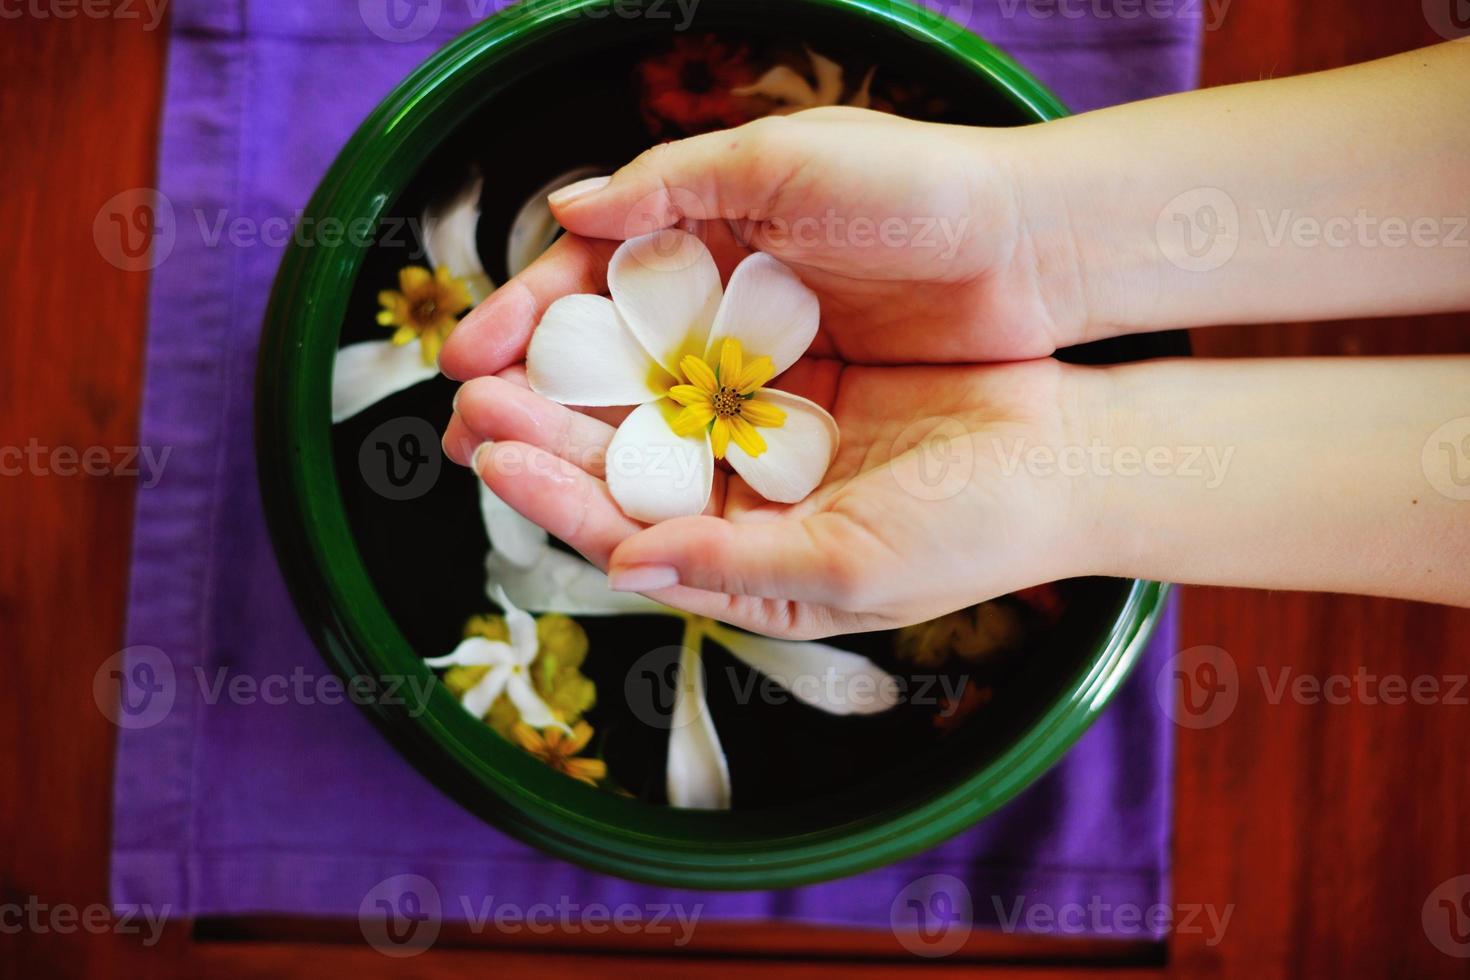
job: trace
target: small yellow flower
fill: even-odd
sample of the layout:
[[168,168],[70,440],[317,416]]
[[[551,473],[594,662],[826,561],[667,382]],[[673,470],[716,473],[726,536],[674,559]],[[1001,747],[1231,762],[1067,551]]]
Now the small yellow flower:
[[591,726],[585,722],[579,722],[569,735],[554,727],[539,731],[523,723],[517,723],[512,731],[515,741],[528,753],[537,758],[554,770],[593,786],[607,776],[606,764],[603,760],[576,757],[587,745],[593,734]]
[[399,290],[382,290],[377,298],[382,308],[377,315],[377,322],[382,326],[396,328],[391,340],[400,346],[420,338],[424,363],[434,365],[443,342],[458,323],[458,315],[473,305],[467,284],[443,266],[432,272],[421,266],[408,266],[399,271]]
[[732,337],[722,342],[718,364],[713,367],[702,358],[692,354],[683,357],[678,365],[686,383],[676,384],[669,389],[668,396],[683,408],[670,424],[677,435],[689,436],[708,426],[713,454],[716,459],[723,459],[732,440],[751,457],[759,456],[768,447],[756,427],[780,428],[785,422],[785,412],[775,405],[755,397],[775,373],[772,358],[762,356],[745,363],[740,342]]

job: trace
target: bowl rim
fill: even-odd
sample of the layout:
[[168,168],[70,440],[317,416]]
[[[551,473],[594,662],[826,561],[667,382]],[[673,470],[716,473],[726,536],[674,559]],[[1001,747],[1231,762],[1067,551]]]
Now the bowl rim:
[[[556,856],[617,876],[677,887],[724,889],[791,887],[853,874],[908,857],[964,830],[1015,796],[1054,764],[1097,717],[1141,654],[1170,590],[1164,583],[1134,580],[1101,646],[1029,727],[991,761],[921,801],[872,812],[813,832],[777,833],[767,811],[705,812],[652,806],[584,786],[552,772],[472,717],[436,682],[420,717],[385,698],[361,705],[398,750],[442,789],[495,827]],[[305,627],[332,667],[345,677],[433,679],[380,600],[353,539],[335,472],[329,407],[332,367],[346,305],[369,244],[345,239],[338,248],[310,248],[293,241],[282,258],[269,301],[258,361],[256,451],[261,494],[277,558]],[[536,0],[485,19],[439,51],[394,88],[348,140],[302,213],[313,221],[377,222],[438,144],[433,134],[451,131],[489,95],[472,84],[507,58],[571,28],[579,15],[630,0]],[[1067,114],[1058,99],[999,50],[962,27],[906,0],[782,0],[907,33],[990,80],[999,95],[1037,122]],[[710,0],[728,8],[764,6],[762,0]]]

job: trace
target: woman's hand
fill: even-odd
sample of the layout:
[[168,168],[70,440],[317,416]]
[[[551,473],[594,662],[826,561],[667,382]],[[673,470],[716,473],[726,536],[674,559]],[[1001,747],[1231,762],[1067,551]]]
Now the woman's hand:
[[610,574],[613,587],[646,593],[673,606],[770,635],[805,638],[907,625],[1022,587],[1089,572],[1086,547],[1092,535],[1084,481],[1036,479],[1016,461],[1033,446],[1085,445],[1090,437],[1070,430],[1068,420],[1106,417],[1087,408],[1100,373],[1043,360],[1003,366],[865,367],[809,357],[784,374],[781,388],[813,399],[835,414],[843,443],[821,486],[799,505],[775,505],[758,498],[735,475],[719,471],[707,514],[645,527],[621,514],[603,479],[606,449],[615,429],[606,422],[545,400],[523,386],[516,373],[471,381],[461,390],[445,445],[454,460],[472,465],[497,495]]
[[[725,271],[752,248],[767,252],[793,268],[820,297],[823,329],[813,353],[862,364],[996,361],[1041,357],[1075,340],[1086,315],[1072,276],[1077,267],[1065,235],[1043,242],[1031,233],[1012,170],[1016,132],[921,123],[871,111],[846,108],[813,110],[654,147],[611,176],[573,185],[551,196],[552,212],[571,234],[465,318],[442,353],[441,367],[459,381],[498,371],[521,359],[531,330],[550,301],[568,292],[601,292],[607,257],[617,242],[679,223],[701,233]],[[1045,227],[1062,228],[1067,223],[1047,217]]]

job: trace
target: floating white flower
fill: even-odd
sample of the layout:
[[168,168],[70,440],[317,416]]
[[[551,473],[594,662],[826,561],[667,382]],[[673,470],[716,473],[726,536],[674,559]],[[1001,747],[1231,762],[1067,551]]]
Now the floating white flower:
[[[733,95],[740,96],[760,96],[778,103],[779,107],[772,110],[771,115],[785,115],[809,108],[838,105],[843,91],[843,69],[835,62],[807,48],[816,85],[791,68],[783,65],[770,69],[752,84],[731,89]],[[875,69],[870,68],[859,88],[843,105],[867,109],[871,103],[870,88]]]
[[[412,265],[400,271],[398,289],[380,292],[379,324],[395,329],[392,337],[340,347],[335,357],[332,396],[332,423],[342,422],[392,394],[438,376],[438,350],[464,310],[488,297],[495,288],[480,259],[476,242],[483,178],[476,173],[463,188],[426,208],[420,223],[428,269]],[[560,230],[549,210],[546,195],[594,172],[596,168],[579,168],[558,176],[531,195],[517,214],[507,239],[507,270],[515,276],[551,244]]]
[[819,484],[837,450],[839,432],[831,415],[810,400],[764,386],[804,355],[818,331],[819,311],[815,294],[786,266],[765,253],[754,253],[737,265],[723,293],[713,258],[698,238],[684,231],[666,230],[623,242],[607,267],[610,298],[593,295],[567,295],[551,304],[531,337],[526,361],[528,382],[535,392],[563,404],[578,406],[637,406],[619,426],[608,448],[607,480],[612,496],[628,516],[647,522],[700,513],[709,501],[716,459],[726,458],[737,474],[763,498],[784,504],[802,500]]
[[474,635],[465,639],[449,655],[426,659],[425,663],[433,668],[462,667],[489,667],[488,672],[461,696],[461,704],[477,718],[484,717],[502,694],[508,697],[519,712],[521,721],[535,728],[556,727],[570,734],[570,730],[556,715],[535,690],[529,672],[531,665],[540,651],[536,625],[532,617],[512,604],[502,591],[496,590],[494,598],[502,608],[510,641],[505,642]]

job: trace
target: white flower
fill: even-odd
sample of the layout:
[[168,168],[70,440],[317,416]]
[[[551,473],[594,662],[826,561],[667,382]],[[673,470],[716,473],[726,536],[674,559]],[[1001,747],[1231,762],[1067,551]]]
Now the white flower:
[[[838,105],[843,86],[843,70],[837,63],[807,48],[807,52],[816,82],[815,88],[808,80],[792,69],[783,65],[770,69],[752,84],[731,89],[733,95],[740,96],[761,96],[782,104],[770,114],[783,115],[814,107]],[[858,90],[844,105],[866,109],[870,104],[870,87],[875,69],[870,68]]]
[[495,598],[503,610],[510,639],[509,643],[476,636],[467,638],[449,655],[426,659],[425,664],[434,668],[457,666],[491,668],[481,680],[462,695],[461,704],[478,719],[484,717],[503,693],[516,707],[523,722],[537,729],[555,727],[571,733],[534,689],[528,670],[540,651],[537,630],[534,618],[513,605],[503,592],[497,591]]
[[763,386],[798,360],[816,336],[819,317],[817,298],[789,268],[767,254],[754,253],[739,263],[723,293],[713,258],[699,239],[684,231],[666,230],[623,242],[607,267],[610,298],[592,295],[567,295],[551,304],[531,337],[526,359],[528,382],[537,393],[563,404],[581,406],[637,406],[619,427],[608,448],[607,477],[610,492],[625,514],[648,523],[702,512],[710,496],[715,460],[724,457],[751,488],[768,500],[791,504],[804,498],[819,484],[838,448],[838,429],[830,414],[810,400]]
[[[361,342],[340,348],[335,356],[332,396],[332,423],[340,423],[392,394],[438,376],[437,344],[441,337],[434,336],[428,349],[420,336],[399,344],[390,339]],[[476,173],[463,188],[426,208],[421,221],[425,257],[431,269],[442,276],[442,269],[467,291],[470,302],[477,305],[496,289],[480,260],[476,242],[483,178]],[[513,277],[549,246],[561,230],[550,213],[546,198],[549,193],[588,175],[596,169],[583,167],[562,174],[531,194],[515,217],[507,242],[507,270]]]

